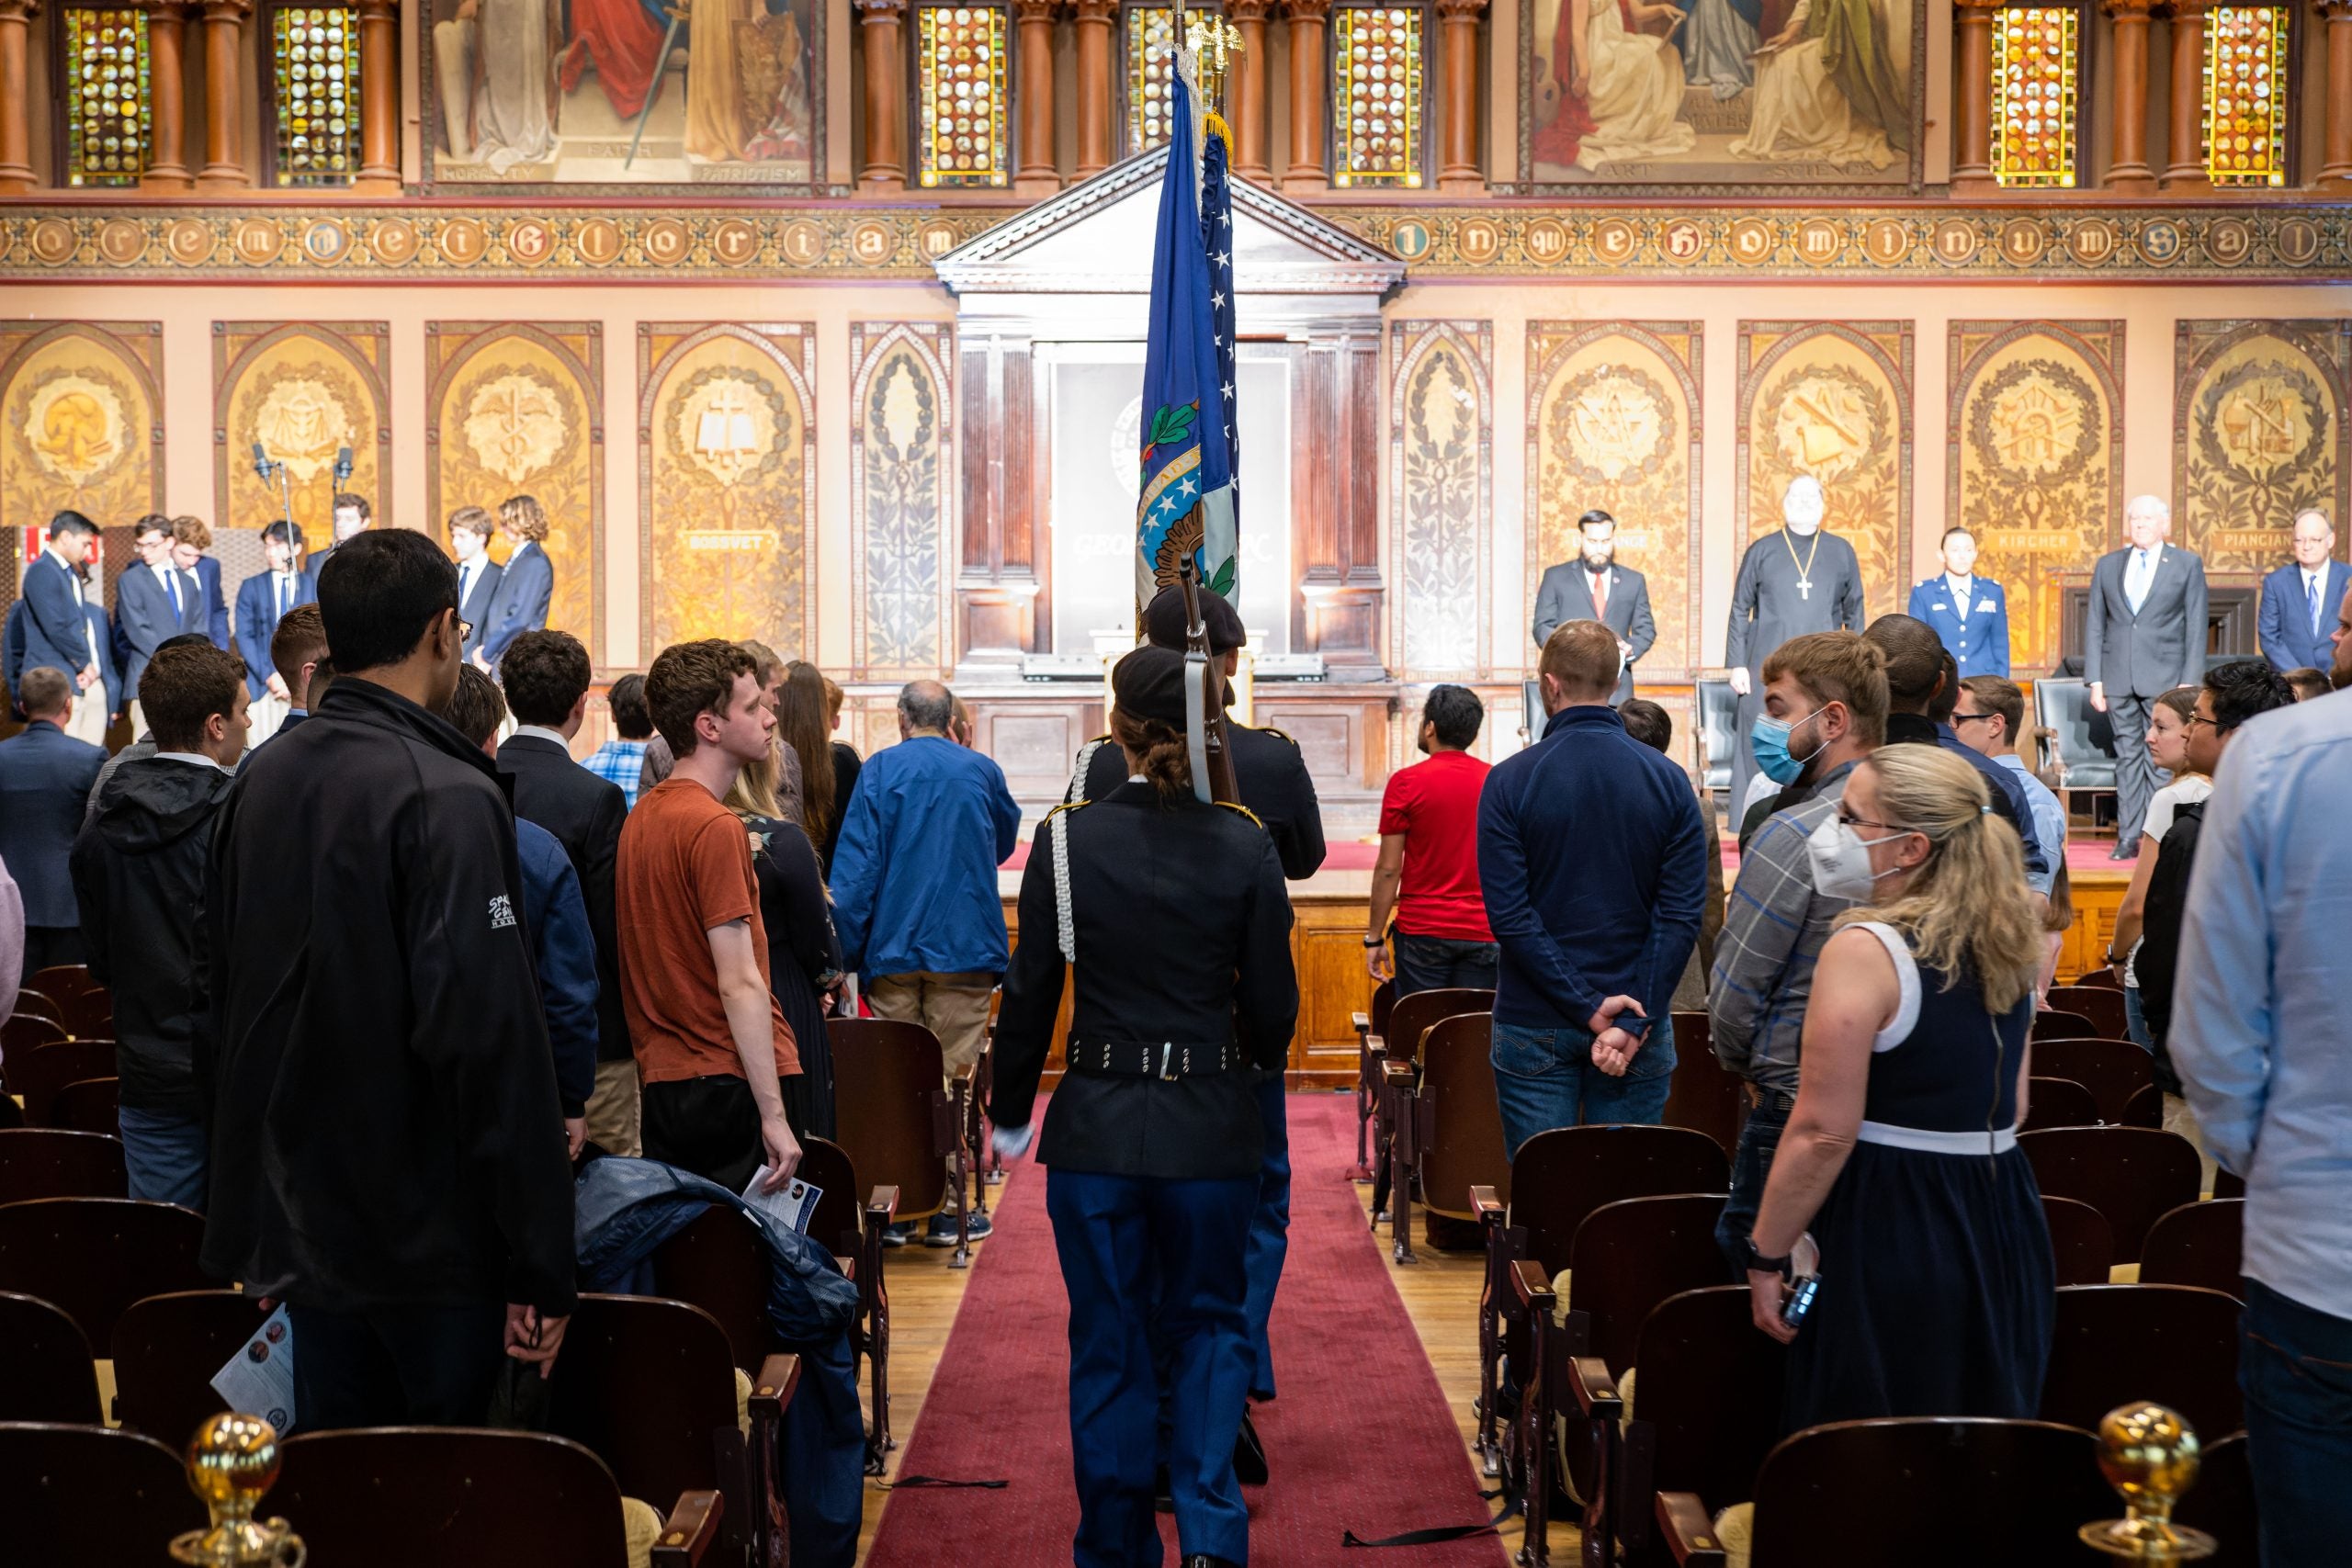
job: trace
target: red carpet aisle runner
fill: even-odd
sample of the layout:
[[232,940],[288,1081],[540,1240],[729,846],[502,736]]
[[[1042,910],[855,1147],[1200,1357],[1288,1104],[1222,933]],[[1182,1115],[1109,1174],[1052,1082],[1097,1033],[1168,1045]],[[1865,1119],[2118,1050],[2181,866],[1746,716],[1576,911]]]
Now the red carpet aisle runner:
[[[1495,1537],[1368,1554],[1342,1551],[1343,1530],[1370,1540],[1425,1526],[1471,1522],[1491,1515],[1466,1450],[1344,1174],[1353,1154],[1351,1100],[1317,1093],[1290,1099],[1294,1183],[1290,1251],[1271,1327],[1281,1397],[1254,1415],[1274,1467],[1270,1486],[1250,1489],[1252,1568],[1347,1563],[1371,1568],[1496,1568],[1507,1560]],[[1025,1159],[1008,1179],[938,1371],[899,1468],[900,1474],[1012,1481],[1004,1491],[918,1489],[893,1494],[882,1517],[867,1568],[1064,1568],[1077,1522],[1067,1416],[1067,1303],[1045,1208],[1045,1170]],[[1170,1568],[1176,1562],[1173,1519],[1160,1517]]]

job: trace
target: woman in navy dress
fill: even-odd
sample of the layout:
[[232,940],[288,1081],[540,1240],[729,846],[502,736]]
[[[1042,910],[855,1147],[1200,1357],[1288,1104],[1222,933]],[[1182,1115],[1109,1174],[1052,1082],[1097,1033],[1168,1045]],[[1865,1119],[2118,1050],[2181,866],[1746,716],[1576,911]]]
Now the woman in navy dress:
[[[2026,1109],[2029,1035],[2041,941],[2016,830],[1991,813],[1982,777],[1950,753],[1904,745],[1879,750],[1851,774],[1837,814],[1817,831],[1811,848],[1817,886],[1858,899],[1823,948],[1804,1032],[1801,1087],[1754,1225],[1748,1277],[1758,1327],[1792,1346],[1783,1423],[1789,1432],[1831,1421],[1886,1416],[2035,1416],[2052,1334],[2054,1264],[2038,1188],[2015,1131]],[[1782,1321],[1792,1254],[1801,1273],[1813,1262],[1817,1246],[1818,1293],[1798,1328]]]

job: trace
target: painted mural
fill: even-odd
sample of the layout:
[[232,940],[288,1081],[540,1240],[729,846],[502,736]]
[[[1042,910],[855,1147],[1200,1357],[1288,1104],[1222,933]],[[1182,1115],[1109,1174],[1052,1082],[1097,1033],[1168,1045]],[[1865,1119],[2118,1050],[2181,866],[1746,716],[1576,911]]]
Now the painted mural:
[[645,323],[639,326],[641,646],[646,656],[673,642],[703,637],[756,637],[790,656],[810,653],[808,525],[816,504],[811,392],[815,329],[810,323],[715,324]]
[[1538,187],[1596,184],[1667,185],[1905,186],[1918,180],[1923,122],[1918,72],[1924,6],[1916,0],[1530,0],[1521,12],[1521,181]]
[[[481,505],[494,513],[507,497],[527,493],[538,500],[551,525],[544,547],[555,572],[548,626],[577,635],[599,659],[604,642],[602,339],[597,326],[579,323],[432,322],[425,324],[426,372],[430,386],[426,509],[435,536],[447,543],[447,517],[459,506]],[[503,561],[508,547],[503,533],[492,537],[492,557]]]
[[1807,474],[1821,482],[1826,502],[1825,526],[1854,546],[1863,584],[1866,617],[1899,609],[1908,599],[1912,499],[1912,322],[1863,321],[1848,322],[1743,321],[1740,326],[1738,549],[1782,526],[1781,502],[1792,479]]
[[2120,535],[2123,455],[2119,419],[2125,330],[2123,321],[1960,321],[1951,323],[1947,361],[1950,378],[1946,516],[1973,531],[1980,549],[1976,571],[2004,585],[2008,606],[2013,669],[2055,668],[2061,655],[2062,574],[2076,577]]
[[1391,376],[1389,499],[1400,612],[1390,618],[1396,633],[1391,659],[1408,679],[1473,676],[1486,666],[1491,572],[1488,560],[1492,513],[1492,326],[1486,321],[1398,321],[1389,323]]
[[[368,497],[379,522],[395,519],[389,470],[389,328],[384,322],[214,323],[216,528],[256,529],[291,511],[312,551],[333,541],[331,502],[338,490]],[[283,477],[265,482],[255,472],[252,455],[256,446],[284,468]],[[339,454],[348,450],[352,465],[349,478],[338,485],[334,473]]]
[[823,6],[804,0],[433,0],[422,41],[429,180],[452,185],[749,186],[809,188],[823,179]]
[[106,528],[128,524],[163,505],[163,421],[157,389],[162,378],[161,326],[153,322],[74,322],[0,321],[0,522],[11,542],[5,581],[12,592],[21,563],[17,529],[45,525],[59,509],[75,509]]
[[955,659],[946,622],[944,553],[948,547],[948,483],[952,470],[951,335],[946,325],[928,322],[852,322],[850,335],[853,405],[851,459],[852,510],[856,536],[853,553],[853,646],[860,675],[888,678],[935,674]]
[[1528,323],[1527,398],[1528,551],[1524,594],[1515,641],[1532,666],[1532,611],[1544,570],[1578,555],[1577,517],[1596,507],[1617,518],[1616,559],[1645,575],[1658,638],[1640,669],[1654,681],[1688,670],[1698,660],[1696,521],[1700,514],[1702,327],[1688,321],[1597,325],[1571,321],[1540,321]]
[[2177,325],[2174,476],[2176,524],[2185,547],[2202,555],[2209,573],[2260,573],[2286,561],[2293,515],[2305,507],[2317,507],[2340,523],[2347,514],[2346,400],[2352,366],[2352,322],[2338,321],[2181,321]]

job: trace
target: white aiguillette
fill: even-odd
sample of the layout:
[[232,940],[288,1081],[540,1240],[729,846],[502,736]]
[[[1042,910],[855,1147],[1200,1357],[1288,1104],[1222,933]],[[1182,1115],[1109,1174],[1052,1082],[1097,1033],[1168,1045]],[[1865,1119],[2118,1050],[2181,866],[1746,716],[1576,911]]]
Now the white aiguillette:
[[757,1169],[741,1196],[752,1207],[804,1235],[823,1191],[797,1177],[774,1193],[762,1191],[771,1168],[763,1164]]

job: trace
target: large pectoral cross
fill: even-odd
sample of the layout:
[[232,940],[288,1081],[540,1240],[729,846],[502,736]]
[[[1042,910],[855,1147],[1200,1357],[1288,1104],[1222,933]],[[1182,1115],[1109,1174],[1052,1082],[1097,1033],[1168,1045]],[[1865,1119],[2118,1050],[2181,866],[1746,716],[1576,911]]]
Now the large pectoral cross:
[[1809,602],[1810,589],[1812,585],[1808,576],[1801,575],[1795,582],[1803,600]]

